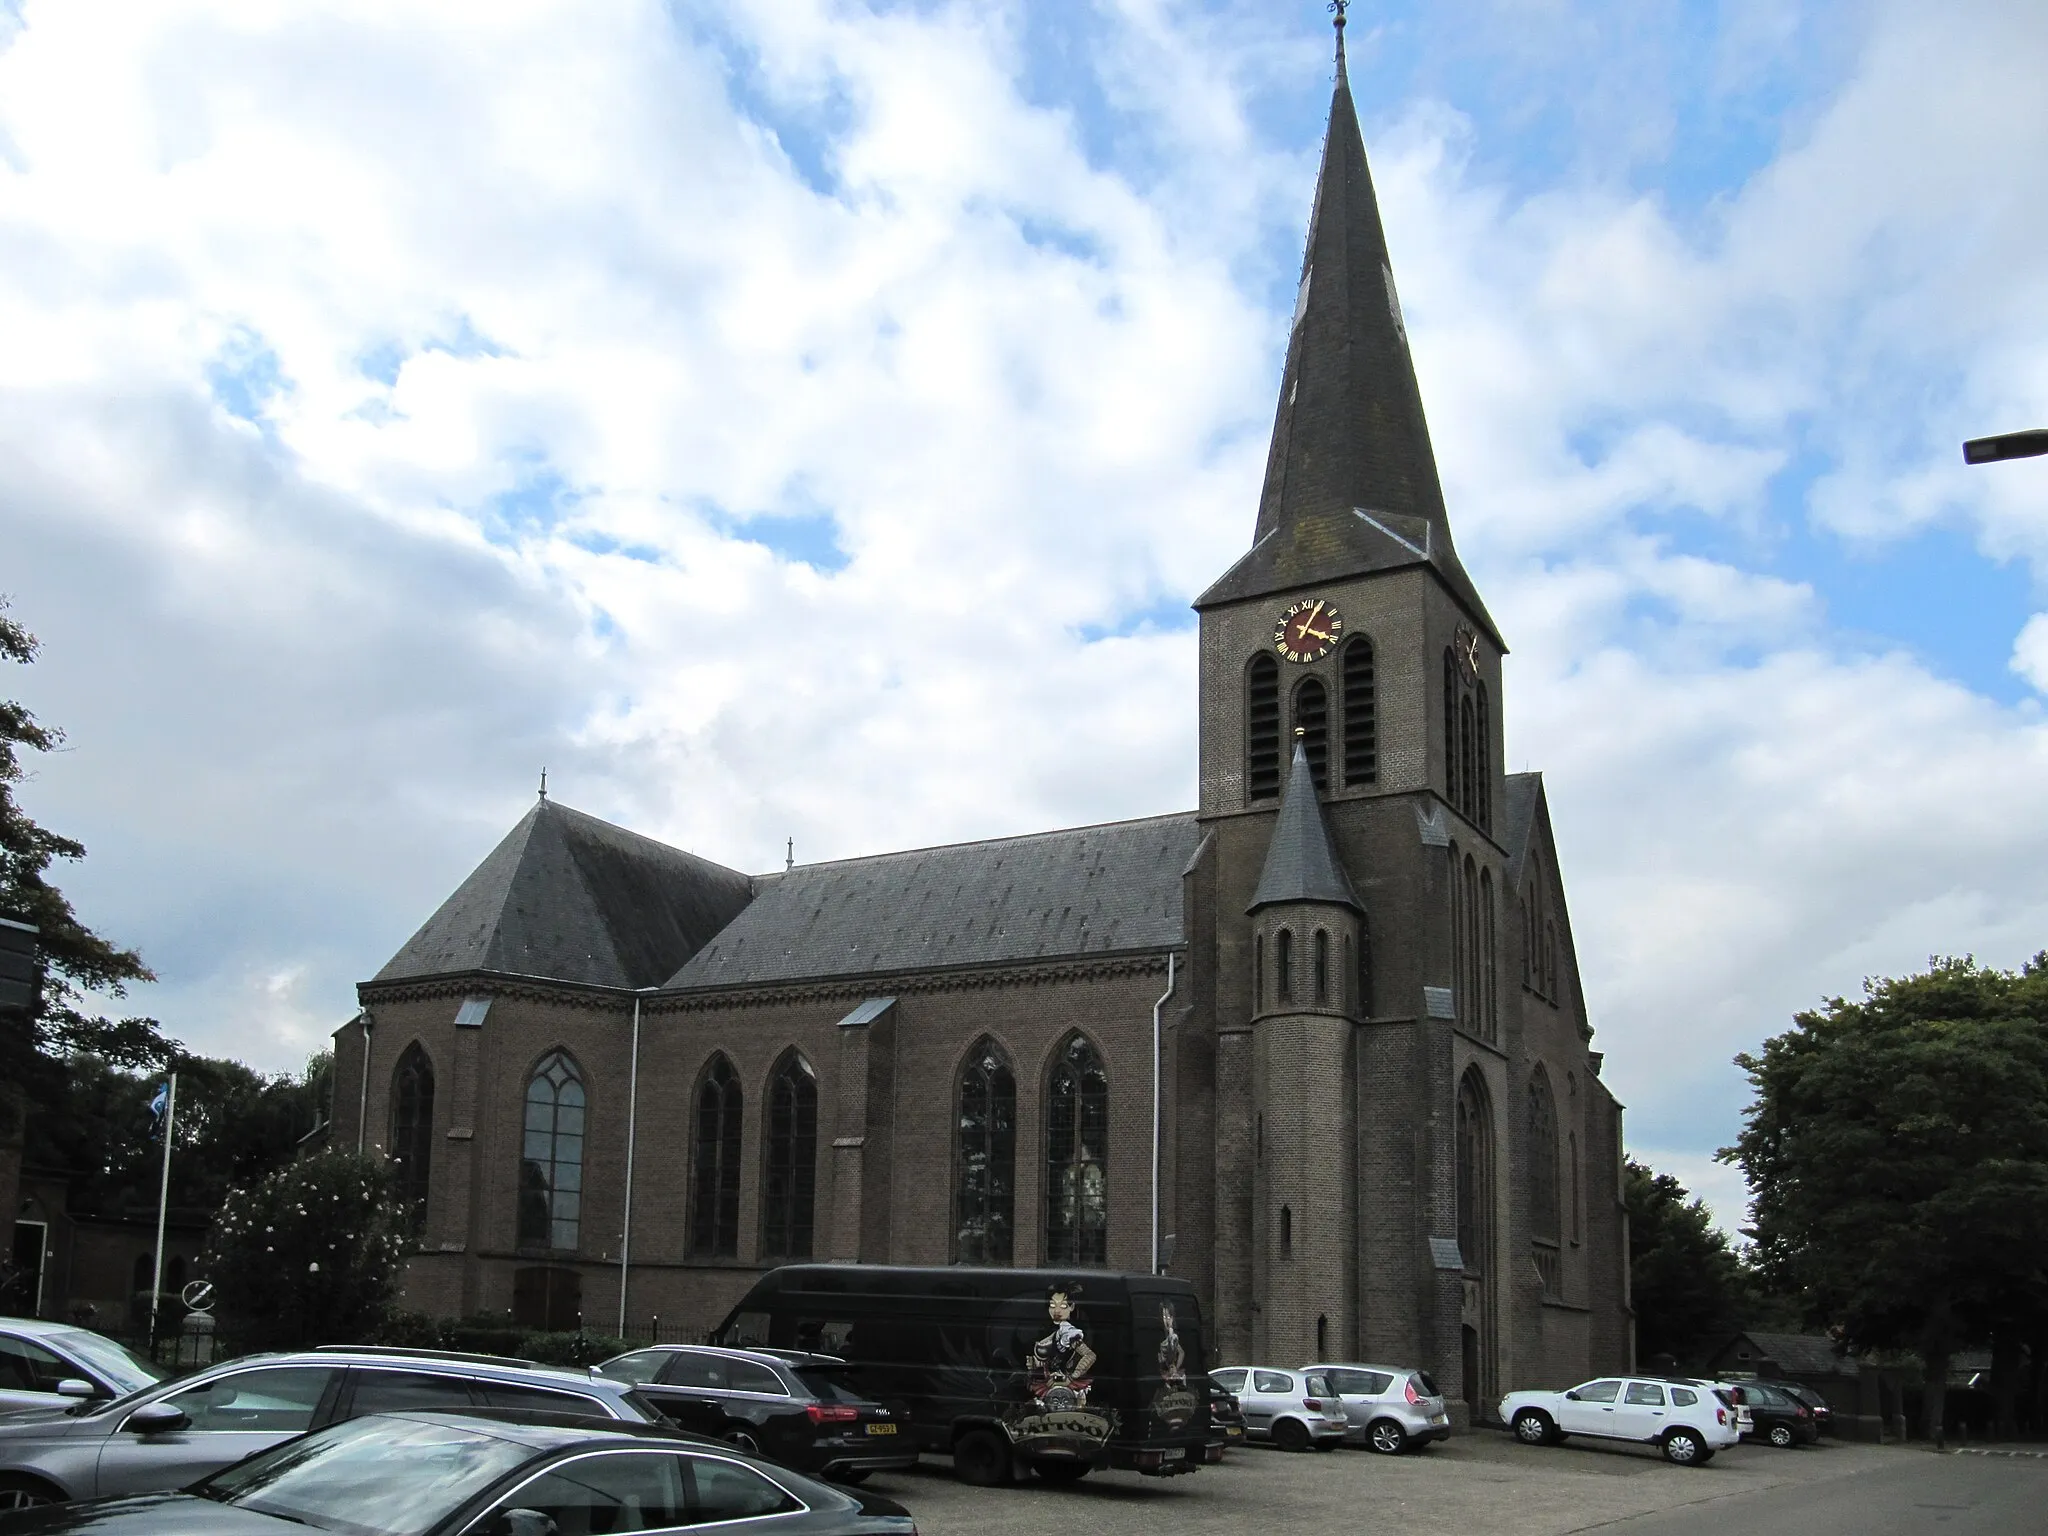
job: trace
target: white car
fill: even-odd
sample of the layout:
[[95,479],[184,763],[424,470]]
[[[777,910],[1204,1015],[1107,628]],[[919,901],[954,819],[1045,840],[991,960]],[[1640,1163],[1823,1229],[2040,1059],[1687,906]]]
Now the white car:
[[1520,1391],[1507,1394],[1500,1403],[1501,1416],[1522,1444],[1552,1444],[1576,1434],[1657,1446],[1674,1465],[1704,1466],[1719,1449],[1738,1443],[1742,1430],[1738,1411],[1708,1384],[1667,1378],[1599,1378],[1564,1391]]

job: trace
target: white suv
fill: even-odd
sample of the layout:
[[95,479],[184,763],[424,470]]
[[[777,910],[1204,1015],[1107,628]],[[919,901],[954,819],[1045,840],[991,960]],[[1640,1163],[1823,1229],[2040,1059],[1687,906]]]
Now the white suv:
[[1508,1393],[1500,1403],[1501,1416],[1521,1442],[1532,1445],[1552,1444],[1576,1434],[1656,1445],[1673,1464],[1696,1466],[1707,1464],[1718,1449],[1737,1443],[1742,1433],[1737,1411],[1701,1382],[1622,1377],[1597,1379],[1562,1392],[1526,1391]]

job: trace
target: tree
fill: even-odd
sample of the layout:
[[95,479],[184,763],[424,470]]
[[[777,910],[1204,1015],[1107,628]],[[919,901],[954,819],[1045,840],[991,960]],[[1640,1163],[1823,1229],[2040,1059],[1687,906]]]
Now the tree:
[[[50,753],[64,742],[62,731],[43,725],[19,702],[0,699],[0,914],[37,926],[46,970],[40,1005],[25,1023],[0,1023],[0,1080],[26,1086],[33,1097],[49,1083],[52,1063],[68,1052],[84,1050],[126,1066],[157,1065],[174,1059],[179,1048],[161,1035],[156,1021],[145,1018],[110,1019],[87,1012],[82,995],[88,991],[119,998],[129,983],[155,979],[136,951],[118,948],[85,926],[47,874],[53,862],[82,860],[87,852],[80,842],[42,828],[20,808],[14,789],[30,775],[24,753]],[[7,600],[0,596],[0,657],[24,666],[33,662],[39,648],[36,638],[6,614]]]
[[409,1228],[386,1163],[382,1159],[329,1150],[277,1170],[250,1189],[230,1189],[215,1220],[204,1264],[205,1277],[213,1282],[219,1307],[238,1342],[255,1348],[359,1342],[382,1320],[392,1298],[409,1243]]
[[1752,1324],[1757,1300],[1744,1268],[1703,1201],[1696,1198],[1672,1175],[1662,1174],[1631,1158],[1624,1164],[1624,1198],[1629,1218],[1631,1291],[1636,1317],[1636,1355],[1644,1363],[1665,1354],[1679,1360],[1691,1359],[1723,1337]]
[[1957,1347],[2029,1326],[2048,1290],[2048,1040],[2048,952],[2016,974],[1981,968],[1970,959],[1935,959],[1925,974],[1866,983],[1862,1000],[1829,999],[1755,1054],[1737,1057],[1757,1090],[1741,1139],[1722,1156],[1742,1163],[1754,1193],[1757,1247],[1765,1272],[1776,1282],[1802,1288],[1858,1347],[1918,1347],[1925,1368],[1924,1431],[1940,1440],[1949,1358]]

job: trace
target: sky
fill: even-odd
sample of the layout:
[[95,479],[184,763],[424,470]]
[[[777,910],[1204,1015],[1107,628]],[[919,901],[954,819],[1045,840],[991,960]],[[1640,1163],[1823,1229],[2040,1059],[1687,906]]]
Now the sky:
[[[126,1002],[196,1049],[286,1071],[322,1047],[371,976],[549,785],[559,800],[750,872],[806,861],[1187,809],[1196,799],[1194,596],[1248,546],[1331,84],[1329,16],[1319,0],[491,0],[0,0],[0,590],[45,650],[0,684],[69,737],[19,792],[29,813],[91,850],[59,877],[86,920],[157,970]],[[1508,769],[1545,772],[1589,1010],[1634,1153],[1681,1177],[1738,1227],[1741,1177],[1712,1157],[1738,1133],[1749,1089],[1733,1059],[1823,1000],[1951,953],[2012,967],[2047,946],[2048,459],[1965,468],[1963,438],[2048,424],[2048,10],[2032,0],[1725,0],[1360,0],[1349,22],[1351,75],[1460,552],[1510,645],[1503,697]]]

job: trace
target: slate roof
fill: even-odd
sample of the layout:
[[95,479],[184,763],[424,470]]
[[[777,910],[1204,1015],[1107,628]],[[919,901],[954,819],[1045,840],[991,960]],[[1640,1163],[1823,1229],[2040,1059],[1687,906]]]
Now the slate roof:
[[663,981],[750,902],[754,885],[748,876],[545,799],[528,813],[373,979],[376,983],[479,970],[617,987],[647,987]]
[[1276,903],[1323,902],[1363,910],[1332,844],[1302,740],[1296,739],[1290,773],[1261,875],[1248,913]]
[[1505,776],[1505,801],[1501,843],[1509,858],[1509,887],[1519,890],[1536,815],[1543,796],[1542,777],[1539,772],[1525,772]]
[[1196,601],[1197,609],[1371,572],[1429,565],[1497,645],[1499,635],[1456,553],[1355,109],[1341,55],[1304,259],[1296,315],[1285,363],[1253,548]]
[[816,864],[757,878],[755,901],[669,980],[671,989],[730,986],[1165,949],[1183,944],[1182,874],[1199,842],[1195,813],[1188,813]]
[[[1737,1337],[1749,1341],[1758,1352],[1757,1359],[1772,1359],[1785,1374],[1796,1376],[1857,1375],[1859,1369],[1857,1361],[1836,1352],[1834,1340],[1826,1336],[1747,1331]],[[1720,1357],[1725,1360],[1729,1355],[1725,1349]]]

